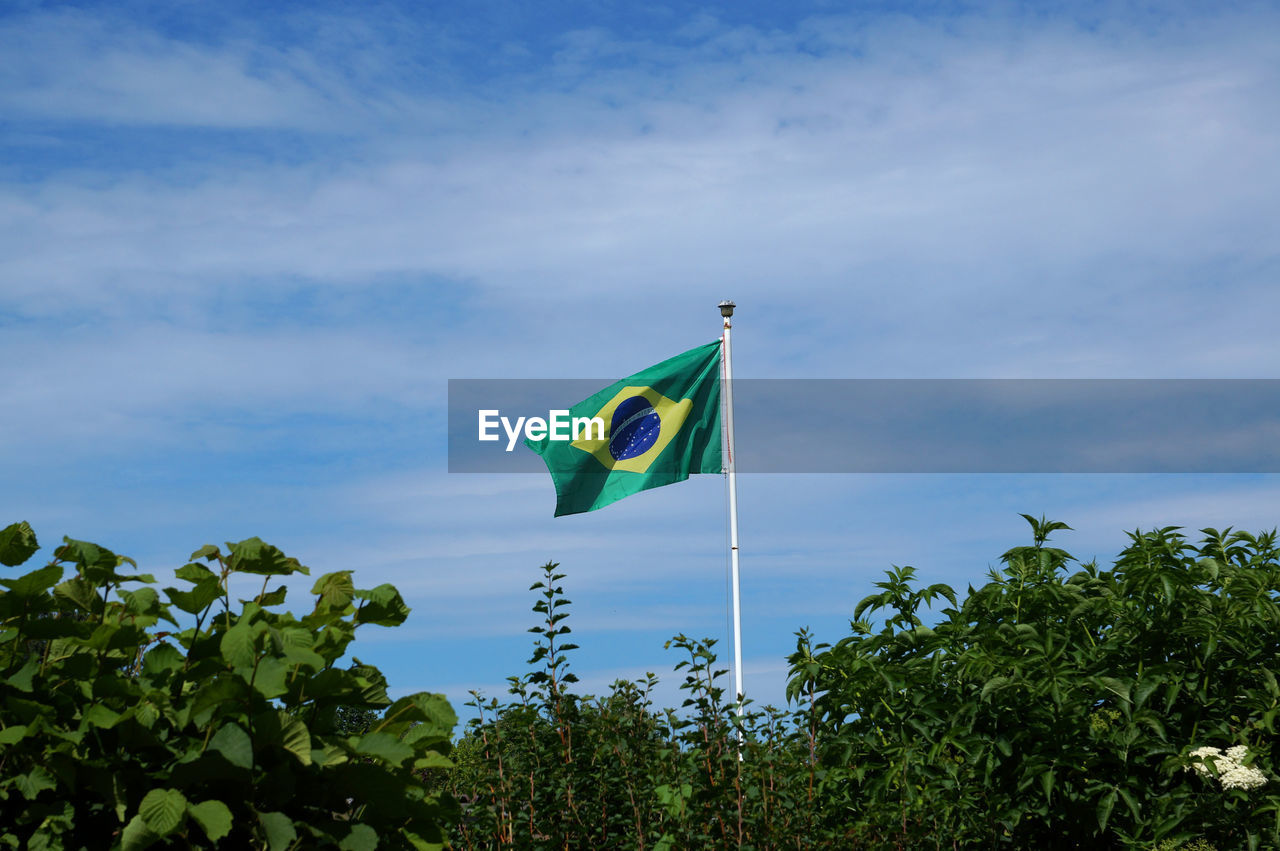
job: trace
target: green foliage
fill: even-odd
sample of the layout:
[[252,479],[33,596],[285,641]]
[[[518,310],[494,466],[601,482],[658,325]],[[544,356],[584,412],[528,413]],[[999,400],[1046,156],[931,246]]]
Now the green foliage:
[[[456,718],[444,697],[422,693],[391,701],[381,672],[358,661],[347,670],[336,667],[362,624],[398,625],[409,612],[395,588],[354,589],[349,571],[327,574],[314,583],[315,607],[301,619],[274,609],[285,601],[286,585],[268,591],[272,579],[310,571],[257,537],[221,548],[206,545],[175,573],[188,587],[154,590],[152,576],[121,573],[132,561],[91,543],[65,539],[48,565],[13,579],[0,579],[0,653],[0,848],[103,848],[192,847],[263,848],[441,848],[445,840],[440,826],[455,817],[451,798],[428,789],[418,775],[448,767],[449,736]],[[23,522],[0,531],[0,562],[16,567],[38,549],[33,531]],[[234,609],[227,588],[231,575],[262,575],[261,592]]]
[[[1274,533],[1260,536],[1205,529],[1202,544],[1193,547],[1173,528],[1134,534],[1110,572],[1089,563],[1068,574],[1069,553],[1045,546],[1049,533],[1067,526],[1030,518],[1035,544],[1009,550],[988,583],[957,604],[947,588],[910,591],[904,571],[893,572],[882,593],[863,601],[856,614],[884,612],[880,630],[863,620],[854,624],[854,634],[814,658],[815,666],[793,666],[792,686],[822,693],[816,702],[821,728],[818,759],[826,775],[821,791],[836,812],[857,813],[857,833],[869,847],[950,847],[1070,848],[1143,848],[1200,838],[1221,848],[1276,847],[1279,798],[1273,790],[1218,789],[1186,771],[1189,751],[1199,746],[1246,745],[1259,766],[1270,766],[1280,695],[1274,675],[1280,630],[1280,576]],[[936,625],[927,628],[913,612],[932,593],[951,602]]]
[[1135,534],[1110,571],[1083,564],[1047,542],[1067,525],[1025,515],[1032,528],[1032,544],[1007,551],[985,585],[961,598],[947,585],[916,586],[912,567],[894,568],[855,609],[850,635],[832,645],[818,644],[802,629],[791,658],[790,712],[726,702],[712,641],[675,637],[686,698],[681,710],[655,710],[648,696],[656,678],[616,683],[606,698],[577,697],[569,688],[567,610],[555,564],[546,564],[538,592],[534,672],[511,678],[513,701],[473,702],[479,713],[457,746],[458,762],[445,781],[465,803],[451,840],[457,848],[751,848],[952,849],[1255,849],[1280,847],[1280,799],[1273,781],[1257,788],[1231,783],[1211,757],[1198,763],[1190,753],[1202,747],[1243,748],[1242,765],[1271,778],[1280,690],[1280,570],[1274,536],[1208,529],[1194,546],[1173,528]]
[[[473,699],[477,714],[447,760],[454,717],[443,697],[421,694],[391,702],[381,673],[359,661],[339,669],[359,625],[402,623],[409,609],[392,586],[358,590],[346,570],[316,580],[314,609],[301,619],[280,610],[287,588],[271,582],[308,569],[258,539],[200,550],[175,575],[185,586],[157,592],[131,561],[92,544],[66,539],[48,565],[0,582],[0,848],[258,847],[263,848],[555,848],[1144,849],[1202,851],[1280,847],[1280,800],[1272,772],[1280,697],[1280,569],[1275,535],[1205,529],[1195,545],[1173,528],[1134,533],[1110,570],[1079,563],[1048,540],[1067,525],[1027,516],[1033,543],[1008,550],[983,585],[961,596],[945,585],[918,586],[912,567],[895,567],[853,611],[850,634],[829,646],[802,630],[790,660],[789,710],[728,701],[712,640],[673,637],[684,698],[680,709],[655,709],[650,696],[657,678],[616,682],[603,698],[575,694],[568,609],[556,563],[545,565],[537,583],[530,672],[510,679],[510,701]],[[20,565],[39,548],[29,525],[0,529],[0,563]],[[226,584],[232,575],[264,577],[258,595],[233,609]]]

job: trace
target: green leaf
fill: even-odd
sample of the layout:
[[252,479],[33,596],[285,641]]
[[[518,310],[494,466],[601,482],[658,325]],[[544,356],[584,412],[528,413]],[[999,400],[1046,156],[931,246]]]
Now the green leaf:
[[167,643],[162,642],[153,647],[144,657],[141,670],[143,675],[149,677],[154,677],[167,672],[175,672],[181,669],[185,661],[185,657],[178,649]]
[[26,661],[23,667],[9,677],[7,683],[18,690],[29,693],[34,689],[34,675],[39,671],[39,658],[33,654]]
[[241,620],[223,634],[220,643],[222,654],[227,663],[235,667],[249,668],[253,666],[257,655],[255,638],[257,633],[246,620]]
[[1140,807],[1138,802],[1131,793],[1121,787],[1118,791],[1121,798],[1124,800],[1135,820],[1140,819]]
[[95,727],[107,729],[115,726],[120,720],[122,716],[104,704],[98,703],[88,708],[82,716],[84,723]]
[[1051,803],[1052,799],[1052,792],[1055,779],[1053,769],[1042,771],[1039,778],[1046,800]]
[[1133,700],[1135,708],[1141,708],[1154,690],[1163,682],[1159,677],[1148,677],[1138,683],[1136,687],[1133,691]]
[[173,605],[190,614],[198,614],[203,611],[211,604],[223,596],[223,590],[216,578],[208,578],[199,582],[192,589],[185,591],[167,586],[164,590]]
[[27,732],[27,725],[18,724],[10,726],[0,730],[0,746],[12,744],[22,740],[25,736]]
[[269,699],[279,697],[288,691],[287,682],[290,666],[285,660],[272,656],[267,656],[258,661],[256,669],[253,673],[252,687],[263,696]]
[[658,786],[654,790],[660,803],[672,818],[680,818],[683,813],[686,803],[692,795],[692,786],[686,783],[677,787],[666,784]]
[[232,813],[225,804],[217,800],[209,800],[193,805],[188,805],[187,812],[200,826],[210,841],[215,842],[224,837],[231,831],[233,821]]
[[140,815],[135,815],[125,827],[121,837],[121,851],[140,851],[150,846],[161,838],[149,829]]
[[1097,818],[1100,831],[1105,831],[1111,813],[1117,798],[1117,792],[1115,788],[1112,788],[1100,799],[1097,808]]
[[408,617],[410,610],[397,590],[389,584],[383,584],[367,591],[357,591],[355,595],[366,601],[360,605],[356,618],[357,623],[367,623],[385,626],[398,626]]
[[286,598],[287,587],[284,584],[272,591],[262,594],[257,598],[256,602],[263,607],[278,605],[284,602]]
[[[215,582],[219,581],[218,575],[204,565],[192,562],[184,566],[175,571],[175,576],[179,579],[196,584],[211,580]],[[214,551],[216,554],[216,547]]]
[[252,742],[247,732],[235,723],[229,722],[221,726],[210,739],[208,750],[220,753],[230,763],[235,766],[248,769],[253,768],[253,751]]
[[27,800],[33,800],[42,791],[48,789],[55,789],[57,785],[56,780],[52,774],[43,767],[37,766],[27,773],[17,776],[14,780],[15,785]]
[[1130,702],[1130,694],[1131,684],[1115,678],[1102,676],[1097,679],[1106,689],[1114,694],[1127,704]]
[[32,527],[25,520],[9,525],[0,531],[0,564],[13,567],[22,564],[40,548]]
[[104,602],[95,584],[78,575],[54,587],[54,593],[70,601],[80,609],[91,614],[100,614],[104,607]]
[[387,709],[382,723],[378,725],[378,730],[399,734],[411,724],[417,724],[413,729],[420,736],[425,733],[448,736],[456,725],[457,717],[446,697],[442,695],[423,692],[418,692],[399,699]]
[[376,831],[367,824],[355,824],[340,844],[339,848],[345,851],[374,851],[378,845],[378,836]]
[[117,556],[111,551],[89,542],[75,540],[64,536],[64,544],[56,550],[55,555],[58,559],[74,562],[80,572],[90,582],[98,584],[123,581],[126,577],[119,576],[115,571],[118,566],[128,560]]
[[28,598],[42,595],[48,589],[56,585],[62,577],[63,569],[59,564],[51,564],[12,580],[8,579],[0,580],[0,585],[7,587],[17,598]]
[[249,697],[250,691],[246,682],[237,676],[221,675],[212,682],[200,687],[196,693],[192,703],[190,715],[194,719],[229,701],[244,701]]
[[313,585],[311,592],[319,597],[315,608],[316,612],[340,611],[345,609],[351,602],[354,596],[354,588],[351,571],[338,571],[323,575]]
[[184,823],[187,806],[186,797],[179,791],[174,789],[154,789],[146,794],[139,805],[138,813],[147,827],[159,837],[164,837],[177,830]]
[[314,651],[315,637],[311,631],[300,627],[288,627],[279,631],[285,657],[292,663],[308,665],[314,670],[318,671],[326,667],[326,660]]
[[[218,547],[211,544],[202,547],[190,555],[189,561],[194,562],[200,559],[214,559],[220,554]],[[179,578],[188,578],[183,576],[179,573]]]
[[297,838],[296,830],[291,819],[282,812],[257,813],[269,851],[282,851],[290,846]]
[[413,748],[387,733],[372,732],[364,735],[356,745],[356,750],[360,755],[376,757],[397,766],[414,755]]
[[1008,685],[1011,680],[1009,677],[1001,676],[996,676],[988,680],[984,685],[980,694],[980,699],[986,700],[992,691],[996,691]]
[[283,552],[258,538],[254,537],[234,544],[228,543],[229,555],[227,566],[234,571],[263,575],[287,575],[297,572],[309,575],[309,569],[293,558],[285,556]]
[[282,728],[280,738],[280,743],[283,748],[291,753],[304,765],[310,765],[312,761],[311,753],[312,749],[311,735],[305,723],[300,719],[295,717],[289,718],[281,717]]

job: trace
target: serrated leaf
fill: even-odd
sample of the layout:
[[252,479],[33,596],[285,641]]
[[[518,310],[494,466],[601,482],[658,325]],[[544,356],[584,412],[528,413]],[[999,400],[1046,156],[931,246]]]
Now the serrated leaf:
[[143,659],[141,671],[144,676],[154,677],[167,672],[175,672],[181,669],[185,661],[185,657],[178,649],[167,643],[161,642],[146,653]]
[[104,603],[96,585],[78,575],[54,587],[54,593],[70,601],[82,610],[91,614],[100,614],[104,607]]
[[27,725],[18,724],[7,727],[0,731],[0,745],[6,745],[13,744],[23,739],[27,732]]
[[1130,694],[1131,684],[1115,678],[1109,677],[1099,677],[1098,680],[1106,689],[1110,691],[1126,703],[1130,703]]
[[364,824],[355,824],[343,839],[338,847],[344,851],[374,851],[378,845],[378,834],[371,826]]
[[82,717],[84,723],[96,727],[109,729],[119,722],[122,716],[110,708],[99,703],[87,708]]
[[338,611],[343,610],[350,604],[354,596],[354,587],[351,577],[351,571],[338,571],[323,575],[313,585],[311,593],[317,595],[316,612]]
[[455,727],[457,720],[456,714],[444,695],[420,692],[398,699],[388,708],[378,729],[387,732],[399,733],[407,728],[408,723],[417,724],[413,728],[419,739],[423,734],[449,735]]
[[43,790],[56,788],[57,784],[53,775],[43,767],[37,766],[30,771],[14,778],[14,784],[27,800],[33,800]]
[[200,559],[207,559],[216,558],[219,554],[219,549],[215,545],[209,544],[202,547],[190,555],[189,561],[194,562]]
[[257,632],[243,619],[224,633],[220,641],[220,649],[225,660],[234,667],[252,667],[257,656],[255,637]]
[[306,724],[299,718],[281,718],[282,727],[280,738],[280,745],[295,756],[304,765],[311,765],[312,761],[311,736]]
[[328,766],[338,765],[347,762],[350,758],[347,752],[338,746],[332,745],[325,745],[324,747],[314,749],[311,754],[312,762],[317,765]]
[[1140,809],[1139,804],[1132,794],[1120,787],[1118,790],[1120,797],[1124,800],[1135,820],[1140,817]]
[[413,748],[387,733],[377,732],[371,732],[362,736],[356,745],[355,749],[360,755],[375,757],[397,766],[407,759],[413,756]]
[[1154,690],[1161,684],[1161,680],[1157,677],[1148,677],[1138,683],[1136,687],[1133,691],[1133,700],[1135,708],[1141,708]]
[[40,548],[32,527],[24,520],[6,527],[0,531],[0,564],[12,567],[22,564]]
[[410,609],[394,586],[383,584],[367,591],[357,591],[356,596],[364,600],[357,611],[356,622],[388,626],[396,626],[402,624],[410,613]]
[[259,661],[253,675],[252,685],[255,690],[268,699],[279,697],[287,692],[287,678],[291,667],[285,660],[272,656],[266,656]]
[[177,789],[153,789],[146,794],[139,805],[138,814],[149,829],[161,838],[177,830],[184,823],[187,806],[186,797]]
[[455,763],[447,757],[435,751],[428,751],[426,755],[415,760],[413,764],[414,768],[419,770],[424,769],[449,769],[455,767]]
[[290,818],[282,812],[257,813],[268,850],[271,851],[282,851],[290,846],[297,838],[296,830]]
[[1100,831],[1105,831],[1117,797],[1117,793],[1116,789],[1112,788],[1098,802],[1096,813]]
[[85,578],[94,583],[117,582],[125,578],[116,575],[116,567],[128,560],[117,556],[111,551],[89,542],[75,540],[64,536],[64,544],[56,550],[55,555],[59,559],[74,562]]
[[986,700],[991,692],[1001,689],[1010,682],[1010,678],[1003,676],[997,676],[988,680],[984,685],[980,694],[980,699]]
[[274,590],[260,595],[256,600],[258,604],[264,607],[278,605],[284,602],[286,598],[287,588],[284,584]]
[[192,703],[191,716],[194,719],[226,701],[238,701],[246,699],[250,693],[248,685],[244,680],[235,676],[224,675],[219,677],[212,682],[199,688]]
[[41,595],[48,589],[59,583],[63,573],[63,568],[57,564],[51,564],[14,579],[6,579],[0,580],[0,585],[9,589],[12,594],[19,598],[28,598]]
[[237,543],[228,543],[229,554],[227,566],[234,571],[263,575],[287,575],[297,572],[309,575],[309,569],[293,558],[287,556],[277,548],[264,542],[259,538],[253,537]]
[[210,568],[204,565],[194,562],[183,566],[175,571],[176,578],[196,584],[211,580],[215,582],[219,581],[218,574],[214,573]]
[[223,596],[223,591],[216,577],[201,580],[193,588],[185,591],[167,586],[164,590],[173,605],[190,614],[199,614],[214,602]]
[[296,627],[281,629],[280,636],[285,657],[294,664],[305,664],[318,671],[324,668],[327,664],[324,658],[314,651],[315,635],[307,629]]
[[140,815],[135,815],[125,827],[121,836],[121,851],[141,851],[158,841],[161,838],[149,829]]
[[218,729],[210,740],[207,750],[221,753],[226,760],[233,765],[242,768],[251,769],[253,765],[253,751],[252,742],[247,732],[236,724],[228,722]]
[[39,670],[39,658],[33,655],[27,659],[23,667],[10,676],[7,680],[7,684],[21,691],[30,693],[34,685],[34,676]]
[[225,804],[217,800],[209,800],[193,805],[188,805],[187,811],[191,818],[197,822],[211,842],[216,842],[227,835],[231,829],[233,821],[232,813]]

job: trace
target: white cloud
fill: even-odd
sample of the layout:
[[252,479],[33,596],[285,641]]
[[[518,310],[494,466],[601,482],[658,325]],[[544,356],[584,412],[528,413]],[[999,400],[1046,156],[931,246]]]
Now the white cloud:
[[[1270,260],[1280,248],[1271,228],[1278,186],[1267,167],[1280,133],[1273,109],[1275,45],[1241,23],[1200,38],[1104,37],[1052,27],[1015,34],[976,23],[956,37],[935,26],[888,26],[862,35],[866,53],[798,54],[794,35],[759,36],[723,55],[705,43],[682,52],[645,45],[620,47],[662,56],[672,67],[611,71],[566,90],[515,91],[498,121],[484,98],[455,94],[450,108],[471,133],[467,146],[437,136],[431,126],[371,124],[357,135],[360,154],[290,166],[229,163],[181,184],[157,178],[117,178],[92,187],[63,179],[5,193],[8,297],[26,309],[54,310],[67,298],[108,302],[125,294],[180,292],[197,299],[217,281],[362,283],[385,274],[410,273],[468,280],[489,291],[553,285],[563,297],[643,287],[653,296],[715,281],[762,294],[783,280],[799,291],[822,292],[854,283],[890,318],[902,315],[901,293],[931,300],[929,320],[1025,290],[1032,279],[1059,298],[1114,297],[1128,305],[1149,275],[1227,255]],[[134,33],[110,43],[116,64],[177,56],[196,69],[181,73],[143,68],[133,76],[186,85],[198,103],[205,88],[224,89],[219,69],[243,64],[242,47],[181,47]],[[273,113],[285,120],[318,99],[334,120],[357,123],[363,115],[348,108],[364,94],[347,82],[283,84],[272,77],[260,86],[291,106]],[[1088,281],[1082,277],[1109,265],[1128,273],[1147,269],[1139,287]],[[178,120],[183,110],[127,80],[118,86]],[[20,86],[32,100],[57,104],[58,94]],[[596,53],[611,47],[606,33],[585,40]],[[111,81],[90,60],[70,66]],[[252,113],[255,95],[230,96]],[[65,94],[80,87],[55,80],[46,84]],[[397,95],[435,101],[428,90]],[[895,300],[875,295],[891,281]],[[212,101],[215,115],[238,115]]]
[[[328,17],[308,40],[283,45],[249,24],[221,40],[185,40],[90,13],[37,13],[0,24],[0,105],[12,124],[0,144],[41,151],[29,177],[17,162],[0,183],[0,353],[6,409],[0,436],[27,487],[8,496],[10,509],[128,552],[134,543],[104,536],[131,523],[189,550],[232,527],[273,540],[320,571],[353,568],[361,584],[396,583],[416,610],[409,626],[368,640],[394,657],[397,634],[415,638],[401,663],[426,681],[498,681],[505,673],[473,651],[477,634],[516,639],[529,623],[527,586],[546,557],[564,562],[584,634],[606,637],[621,670],[670,669],[644,629],[720,630],[723,511],[719,483],[688,483],[595,515],[551,521],[552,487],[544,477],[445,477],[439,441],[412,458],[369,459],[398,447],[377,442],[382,426],[440,435],[446,377],[625,374],[714,334],[712,305],[726,295],[739,301],[739,376],[1271,376],[1280,365],[1273,334],[1280,203],[1277,16],[1261,9],[1173,24],[1105,24],[1094,30],[987,15],[923,21],[831,17],[788,31],[733,27],[702,17],[669,43],[625,41],[602,29],[576,34],[547,68],[509,44],[514,73],[470,86],[425,61],[394,74],[406,51],[380,31]],[[1063,479],[984,484],[977,479],[743,479],[744,563],[749,616],[770,629],[811,619],[829,637],[890,563],[917,563],[929,581],[972,581],[1024,532],[1016,511],[1042,509],[1076,525],[1087,549],[1113,545],[1103,530],[1167,522],[1266,524],[1271,487],[1117,488]],[[309,460],[216,478],[225,458],[274,440],[344,458],[321,476]],[[314,422],[331,413],[368,427],[369,445],[345,445],[349,432]],[[462,662],[421,674],[421,647]],[[298,139],[285,157],[263,139]],[[791,649],[771,638],[749,657]],[[181,448],[157,462],[138,448]],[[395,287],[428,294],[406,306]],[[160,147],[199,140],[189,154]]]

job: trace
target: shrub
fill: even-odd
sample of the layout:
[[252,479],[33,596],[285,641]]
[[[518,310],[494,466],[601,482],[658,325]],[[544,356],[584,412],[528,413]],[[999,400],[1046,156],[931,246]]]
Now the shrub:
[[[67,538],[47,565],[14,579],[0,579],[0,793],[0,847],[42,849],[179,847],[440,848],[454,809],[448,796],[428,792],[417,774],[450,766],[446,756],[455,716],[443,696],[422,693],[391,701],[381,672],[356,660],[348,669],[337,667],[361,625],[397,626],[409,610],[390,584],[363,591],[354,587],[349,570],[326,574],[314,582],[315,608],[301,619],[280,610],[287,587],[268,590],[272,578],[310,571],[259,538],[197,550],[176,574],[188,587],[155,590],[153,576],[121,573],[134,562],[93,544]],[[0,562],[13,567],[26,562],[39,548],[32,528],[22,522],[0,531]],[[227,584],[230,576],[262,577],[261,591],[234,611]]]
[[1280,847],[1280,798],[1271,772],[1280,702],[1280,572],[1274,535],[1204,529],[1196,546],[1172,528],[1134,534],[1110,570],[1079,563],[1047,540],[1067,525],[1030,518],[1033,544],[1006,551],[987,583],[960,598],[948,585],[918,586],[911,567],[895,568],[853,612],[850,635],[828,646],[801,630],[791,664],[788,711],[726,702],[712,641],[678,636],[667,645],[683,651],[684,705],[679,711],[654,709],[647,695],[657,679],[616,683],[606,698],[577,697],[570,688],[567,612],[556,564],[547,564],[537,590],[534,671],[511,679],[514,701],[482,703],[458,749],[466,758],[449,781],[466,804],[452,839],[458,848],[628,848],[1072,849],[1252,849]]
[[[1027,517],[1033,528],[1033,546],[1010,549],[988,583],[960,602],[947,586],[913,589],[911,568],[895,569],[855,611],[853,634],[813,657],[813,666],[793,668],[792,689],[819,692],[819,758],[826,777],[822,790],[837,818],[855,824],[867,847],[904,847],[1137,848],[1201,838],[1220,848],[1280,847],[1275,786],[1261,788],[1261,768],[1271,765],[1280,693],[1274,673],[1280,660],[1280,572],[1274,535],[1204,529],[1201,545],[1193,546],[1173,528],[1135,534],[1110,571],[1088,563],[1069,573],[1070,554],[1046,545],[1049,534],[1067,526]],[[1199,760],[1192,752],[1205,747],[1248,756],[1247,782],[1217,784],[1185,769]],[[919,609],[935,598],[948,600],[941,622],[928,626]],[[861,617],[882,612],[880,629]]]

